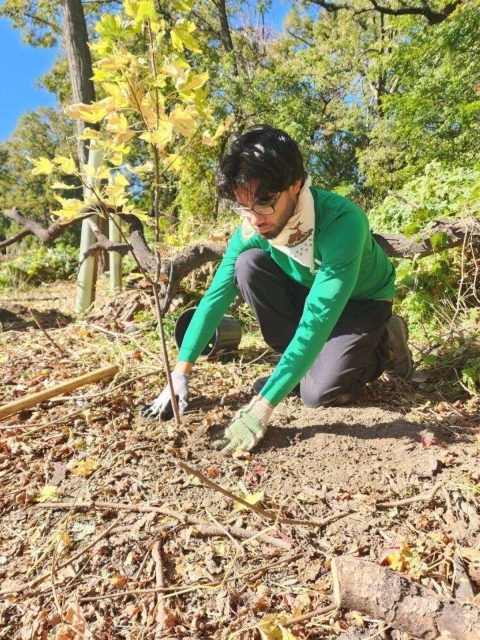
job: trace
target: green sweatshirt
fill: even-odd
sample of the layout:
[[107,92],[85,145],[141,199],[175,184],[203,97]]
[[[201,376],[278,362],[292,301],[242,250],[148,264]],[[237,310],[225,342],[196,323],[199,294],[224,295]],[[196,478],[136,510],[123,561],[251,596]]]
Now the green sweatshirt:
[[267,252],[288,276],[310,289],[301,319],[296,332],[273,373],[261,391],[261,395],[275,406],[296,386],[313,364],[349,300],[393,299],[395,272],[393,265],[371,234],[366,214],[354,203],[336,194],[311,188],[315,206],[315,224],[314,247],[315,268],[310,270],[274,247],[257,233],[248,237],[241,225],[229,243],[224,257],[210,287],[199,305],[186,332],[179,354],[179,360],[194,363],[211,337],[238,292],[234,282],[235,263],[240,253],[251,248],[260,248]]

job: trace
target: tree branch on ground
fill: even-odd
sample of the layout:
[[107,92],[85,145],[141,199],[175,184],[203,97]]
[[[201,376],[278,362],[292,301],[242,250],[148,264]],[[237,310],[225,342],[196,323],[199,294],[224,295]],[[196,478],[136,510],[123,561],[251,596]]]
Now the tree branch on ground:
[[[480,220],[476,218],[458,219],[444,219],[437,222],[430,228],[410,237],[399,234],[373,233],[374,237],[389,257],[406,258],[422,257],[432,254],[435,250],[430,239],[434,234],[445,233],[441,250],[462,246],[466,234],[470,236],[472,246],[480,248]],[[162,259],[163,283],[160,290],[163,301],[163,309],[167,310],[185,276],[209,262],[217,262],[221,260],[226,248],[224,243],[207,243],[186,245],[172,260]],[[134,215],[117,212],[120,218],[128,227],[124,243],[115,243],[108,239],[92,219],[88,221],[98,241],[85,253],[82,260],[100,250],[115,251],[124,256],[134,251],[139,265],[147,274],[154,274],[157,264],[154,253],[146,241],[142,222]],[[24,227],[24,230],[0,243],[0,249],[19,241],[28,235],[36,235],[43,244],[48,244],[63,234],[73,223],[98,213],[98,208],[90,206],[83,209],[80,217],[60,223],[56,222],[46,229],[36,221],[30,220],[21,214],[16,208],[5,211],[4,215]]]

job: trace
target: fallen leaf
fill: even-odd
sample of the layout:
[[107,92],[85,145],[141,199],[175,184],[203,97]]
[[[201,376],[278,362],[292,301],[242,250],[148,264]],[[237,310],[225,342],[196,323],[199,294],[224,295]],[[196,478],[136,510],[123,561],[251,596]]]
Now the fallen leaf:
[[89,459],[78,461],[73,461],[69,463],[67,467],[70,472],[76,475],[84,477],[89,477],[94,471],[100,467],[100,464],[96,461],[92,459],[88,458]]
[[36,501],[41,503],[46,502],[54,502],[58,500],[57,490],[57,486],[53,485],[47,485],[42,488],[37,497]]
[[285,615],[270,614],[266,614],[258,624],[256,627],[260,633],[262,640],[296,640],[296,637],[289,630],[282,626],[282,623],[286,622],[287,618]]
[[121,588],[127,583],[128,579],[124,574],[113,574],[110,580],[112,586],[116,588]]
[[435,436],[432,434],[425,434],[421,439],[421,444],[426,447],[431,446],[435,444]]
[[256,473],[261,475],[265,473],[267,469],[266,468],[266,467],[261,466],[257,466],[253,468]]
[[[263,500],[264,496],[264,492],[260,491],[253,494],[240,494],[239,497],[246,501],[249,505],[255,505]],[[235,501],[235,510],[244,510],[249,508],[242,504]]]

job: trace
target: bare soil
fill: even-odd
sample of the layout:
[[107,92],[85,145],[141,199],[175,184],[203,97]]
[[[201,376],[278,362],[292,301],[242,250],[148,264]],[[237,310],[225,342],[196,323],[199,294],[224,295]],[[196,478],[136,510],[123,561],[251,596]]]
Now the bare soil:
[[[1,405],[113,362],[121,367],[115,379],[91,385],[0,420],[0,497],[2,534],[0,540],[0,638],[253,638],[408,638],[403,634],[356,612],[334,610],[297,623],[291,620],[332,604],[331,557],[348,554],[380,562],[435,590],[440,597],[454,597],[458,586],[452,558],[460,556],[474,596],[480,589],[480,449],[479,398],[468,394],[449,398],[441,381],[422,376],[415,383],[376,381],[354,407],[307,409],[298,397],[289,396],[276,410],[264,440],[247,458],[225,457],[210,447],[210,438],[252,397],[251,382],[272,369],[276,360],[259,339],[245,337],[238,352],[198,363],[192,382],[192,401],[180,427],[141,418],[140,407],[160,392],[164,384],[163,363],[156,333],[143,316],[123,324],[74,320],[72,284],[59,283],[16,295],[0,295]],[[183,462],[231,494],[225,495],[178,465]],[[242,508],[230,495],[241,496],[267,512],[263,515]],[[304,524],[280,524],[279,518],[301,520]],[[108,293],[102,292],[98,306],[108,302]],[[36,326],[29,308],[50,337]]]

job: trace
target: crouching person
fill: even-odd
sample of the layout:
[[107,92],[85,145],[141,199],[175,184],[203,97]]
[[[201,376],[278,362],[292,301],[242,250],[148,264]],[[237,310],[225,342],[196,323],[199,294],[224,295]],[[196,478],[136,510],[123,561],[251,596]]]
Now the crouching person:
[[[184,338],[172,378],[181,413],[187,407],[189,379],[193,365],[238,292],[254,311],[266,344],[283,355],[270,377],[257,380],[253,385],[256,395],[248,405],[239,410],[232,421],[212,443],[226,454],[236,450],[249,451],[264,437],[273,409],[298,385],[302,400],[309,407],[345,405],[354,401],[368,384],[385,372],[407,379],[412,371],[412,358],[407,343],[407,328],[400,316],[392,316],[395,272],[393,265],[371,234],[366,214],[354,203],[339,195],[314,188],[304,168],[303,158],[297,145],[285,132],[266,125],[252,127],[235,140],[222,158],[217,174],[217,188],[220,196],[232,202],[232,210],[243,219],[231,241],[212,283],[195,313]],[[169,387],[145,407],[143,415],[163,419],[172,414]]]

